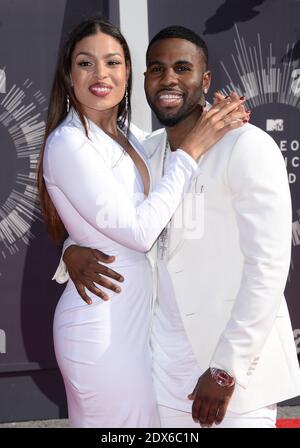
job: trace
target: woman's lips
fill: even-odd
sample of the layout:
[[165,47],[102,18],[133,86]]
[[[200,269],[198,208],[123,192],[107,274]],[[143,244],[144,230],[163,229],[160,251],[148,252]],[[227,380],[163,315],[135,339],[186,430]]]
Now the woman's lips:
[[89,91],[94,95],[98,97],[104,97],[108,95],[111,92],[112,88],[111,86],[97,83],[93,85],[92,84],[89,88]]

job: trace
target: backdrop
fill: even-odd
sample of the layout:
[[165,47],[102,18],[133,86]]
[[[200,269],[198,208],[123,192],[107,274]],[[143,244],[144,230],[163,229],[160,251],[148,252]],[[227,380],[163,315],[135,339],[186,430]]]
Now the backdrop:
[[[121,27],[133,51],[135,72],[134,77],[135,88],[134,97],[138,105],[138,113],[133,115],[133,122],[147,129],[151,128],[151,117],[142,89],[145,48],[150,38],[163,27],[174,24],[186,25],[204,36],[209,48],[211,69],[213,73],[213,81],[207,100],[211,100],[213,91],[219,89],[226,93],[234,89],[247,97],[247,105],[252,111],[251,121],[270,133],[280,147],[288,169],[293,205],[293,238],[292,261],[286,292],[297,347],[300,353],[300,305],[298,300],[300,288],[300,174],[299,170],[300,66],[300,34],[299,30],[300,0],[213,0],[207,1],[185,0],[180,1],[166,0],[84,0],[51,0],[2,0],[0,4],[0,143],[1,154],[0,177],[0,421],[66,417],[66,405],[63,385],[55,361],[52,339],[52,323],[54,310],[62,288],[50,280],[60,254],[60,248],[55,249],[45,231],[37,205],[37,193],[34,180],[37,160],[43,137],[48,98],[59,45],[71,28],[85,16],[100,13]],[[152,116],[153,129],[160,126]]]

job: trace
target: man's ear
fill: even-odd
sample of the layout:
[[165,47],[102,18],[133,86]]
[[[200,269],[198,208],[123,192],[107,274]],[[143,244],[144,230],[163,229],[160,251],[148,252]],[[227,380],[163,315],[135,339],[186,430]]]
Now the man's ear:
[[203,75],[203,80],[202,84],[204,93],[207,93],[210,87],[211,81],[211,71],[207,70]]

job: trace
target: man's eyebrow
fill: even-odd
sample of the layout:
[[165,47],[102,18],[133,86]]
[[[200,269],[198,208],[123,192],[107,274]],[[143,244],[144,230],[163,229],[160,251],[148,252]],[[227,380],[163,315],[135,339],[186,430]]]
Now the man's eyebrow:
[[185,65],[192,65],[194,64],[190,61],[186,60],[179,60],[175,62],[174,65],[180,65],[178,64]]
[[[186,60],[177,60],[171,65],[188,65],[192,66],[194,64],[190,61]],[[148,62],[147,67],[149,67],[153,65],[165,65],[162,61],[156,60],[152,60]]]
[[147,67],[154,65],[164,65],[163,62],[162,62],[158,60],[152,60],[148,62],[147,63]]

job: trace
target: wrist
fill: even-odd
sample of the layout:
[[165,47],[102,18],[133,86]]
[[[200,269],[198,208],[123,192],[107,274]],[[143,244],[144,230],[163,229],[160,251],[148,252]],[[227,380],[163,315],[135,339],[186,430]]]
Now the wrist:
[[194,161],[197,161],[202,154],[202,151],[200,155],[199,151],[199,147],[198,150],[192,149],[194,148],[190,148],[186,146],[184,147],[186,148],[179,148],[181,149],[192,158],[193,158]]
[[222,387],[230,388],[230,387],[234,386],[235,382],[235,379],[229,373],[224,370],[216,368],[210,367],[210,372],[211,376],[216,382],[216,383]]
[[74,245],[71,245],[66,248],[63,254],[62,258],[65,263],[67,263],[69,258],[71,257],[73,250],[77,247],[74,243]]

